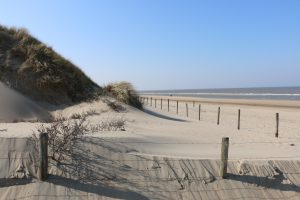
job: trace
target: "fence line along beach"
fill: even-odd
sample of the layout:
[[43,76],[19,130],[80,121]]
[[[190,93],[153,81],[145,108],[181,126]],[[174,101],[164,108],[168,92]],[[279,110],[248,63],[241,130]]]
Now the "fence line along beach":
[[[161,110],[166,113],[171,114],[175,114],[178,116],[188,116],[184,113],[190,113],[189,119],[192,120],[201,119],[202,122],[221,124],[228,127],[237,127],[238,130],[242,129],[255,132],[270,133],[274,132],[277,137],[279,130],[285,135],[292,134],[297,138],[300,138],[298,133],[300,132],[298,124],[300,123],[299,117],[300,117],[300,101],[282,100],[262,100],[230,99],[214,99],[190,97],[170,96],[153,96],[145,95],[141,97],[143,103],[143,99],[160,99],[164,102],[168,102],[168,106]],[[146,102],[145,106],[149,106]],[[280,118],[280,120],[278,116],[284,116]],[[242,117],[240,116],[242,111]]]

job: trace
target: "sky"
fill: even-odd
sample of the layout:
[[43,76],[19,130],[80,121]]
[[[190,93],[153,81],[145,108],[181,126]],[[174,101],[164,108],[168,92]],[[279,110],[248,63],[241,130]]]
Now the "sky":
[[129,81],[139,90],[217,88],[264,87],[291,86],[300,86],[300,0],[180,0],[49,0],[0,0],[0,24],[12,27],[24,27],[33,35],[78,66],[90,77],[100,85],[123,80]]

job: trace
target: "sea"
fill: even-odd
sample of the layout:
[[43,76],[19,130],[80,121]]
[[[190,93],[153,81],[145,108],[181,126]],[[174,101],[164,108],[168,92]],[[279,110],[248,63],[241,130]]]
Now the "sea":
[[230,99],[246,99],[269,100],[291,100],[300,101],[300,86],[295,87],[270,87],[248,88],[236,88],[202,89],[192,89],[170,90],[155,90],[139,91],[140,96],[141,95],[166,96],[173,96],[192,97],[207,98]]

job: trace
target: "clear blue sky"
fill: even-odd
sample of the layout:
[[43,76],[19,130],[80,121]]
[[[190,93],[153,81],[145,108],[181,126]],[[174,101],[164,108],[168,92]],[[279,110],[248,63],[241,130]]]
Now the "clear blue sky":
[[1,9],[0,16],[0,24],[10,26],[25,27],[35,36],[80,67],[89,76],[100,85],[113,81],[127,80],[133,83],[137,89],[177,89],[276,86],[300,86],[300,0],[205,0],[183,0],[179,1],[173,0],[64,0],[0,0]]

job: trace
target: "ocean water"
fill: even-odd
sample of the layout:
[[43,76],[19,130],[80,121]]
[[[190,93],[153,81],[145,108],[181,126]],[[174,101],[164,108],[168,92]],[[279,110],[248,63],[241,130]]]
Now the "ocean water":
[[300,87],[266,87],[264,88],[237,88],[215,89],[196,89],[174,90],[157,90],[139,91],[139,94],[144,95],[167,96],[177,96],[190,97],[209,98],[213,98],[236,99],[250,99],[273,100],[300,100]]

